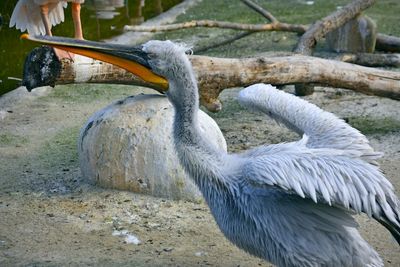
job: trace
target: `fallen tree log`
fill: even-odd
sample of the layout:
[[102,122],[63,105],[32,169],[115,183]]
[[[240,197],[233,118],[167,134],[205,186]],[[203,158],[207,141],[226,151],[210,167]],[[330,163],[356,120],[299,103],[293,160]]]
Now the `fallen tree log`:
[[[356,16],[362,11],[374,4],[377,0],[355,0],[344,7],[334,12],[322,19],[317,21],[309,27],[305,33],[301,36],[293,52],[307,56],[311,56],[316,45],[321,39],[325,38],[327,33],[336,29],[342,26],[347,22],[352,19]],[[303,96],[312,94],[314,92],[314,88],[309,84],[298,84],[295,89],[296,95]]]
[[224,21],[208,20],[193,20],[187,22],[172,24],[152,26],[136,25],[128,25],[124,26],[124,31],[149,32],[153,32],[174,31],[182,29],[194,28],[199,27],[216,28],[237,30],[246,31],[258,32],[267,31],[283,31],[290,32],[303,33],[307,30],[308,26],[300,24],[291,24],[278,22],[274,23],[260,24],[247,24],[231,22]]
[[[246,58],[221,58],[202,56],[189,56],[198,82],[201,104],[211,111],[220,111],[221,104],[217,97],[225,89],[235,87],[246,86],[257,83],[268,83],[276,85],[283,85],[305,83],[348,89],[366,94],[380,96],[400,100],[400,72],[388,71],[365,67],[343,62],[308,56],[296,55],[294,56],[270,57],[265,56]],[[56,66],[53,60],[47,61],[43,59],[56,58],[42,53],[42,58],[38,57],[35,50],[48,49],[48,54],[53,51],[48,48],[36,48],[28,58],[25,63],[23,83],[29,90],[39,86],[75,83],[111,83],[137,85],[158,89],[130,73],[113,65],[77,55],[74,61],[64,60]],[[29,72],[31,64],[48,64],[35,69],[36,73]],[[43,69],[52,72],[51,74],[43,72]]]
[[398,53],[400,52],[400,38],[398,37],[381,34],[378,33],[377,36],[376,45],[376,49],[380,51],[385,51],[389,52]]
[[400,67],[400,54],[394,54],[360,53],[353,54],[351,53],[332,53],[320,52],[318,53],[314,53],[314,55],[320,57],[328,59],[332,59],[344,62],[370,67],[396,67],[396,68]]
[[377,0],[355,0],[344,7],[336,11],[324,18],[315,22],[314,24],[309,27],[299,40],[294,52],[303,54],[304,55],[312,55],[313,50],[317,42],[324,38],[327,33],[333,30],[338,28],[357,15],[362,11],[368,8],[374,4]]
[[[347,52],[339,53],[322,51],[318,51],[313,54],[316,57],[332,60],[340,61],[354,64],[369,67],[400,68],[400,54],[394,53],[372,53],[345,53]],[[259,56],[271,57],[284,56],[294,56],[298,53],[290,52],[268,52],[264,53],[260,53]]]

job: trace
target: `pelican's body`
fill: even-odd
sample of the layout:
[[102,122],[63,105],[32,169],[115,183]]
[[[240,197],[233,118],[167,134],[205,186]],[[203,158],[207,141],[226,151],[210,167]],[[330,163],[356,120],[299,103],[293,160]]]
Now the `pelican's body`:
[[19,0],[12,14],[9,26],[12,27],[14,26],[23,32],[27,30],[30,35],[52,35],[51,31],[51,27],[59,24],[64,21],[64,10],[67,6],[67,2],[72,2],[72,16],[74,21],[75,33],[75,38],[83,39],[80,17],[80,6],[85,0]]
[[259,84],[247,88],[240,93],[239,100],[243,105],[270,115],[304,136],[300,141],[288,143],[258,147],[240,154],[229,154],[219,149],[201,135],[198,124],[198,87],[184,48],[168,41],[151,41],[140,47],[133,48],[89,42],[44,38],[36,41],[62,46],[66,49],[83,47],[81,54],[94,56],[94,52],[103,55],[113,55],[105,60],[133,71],[125,62],[119,62],[116,57],[126,58],[139,64],[153,73],[135,72],[148,82],[161,82],[151,75],[155,74],[168,80],[167,96],[175,108],[174,129],[174,142],[180,162],[199,187],[218,225],[227,238],[240,248],[279,266],[322,266],[327,267],[352,266],[363,267],[383,266],[383,262],[377,253],[360,235],[351,214],[364,212],[384,225],[400,243],[400,216],[399,201],[390,183],[382,174],[375,162],[380,155],[373,150],[364,136],[341,120],[317,107],[291,95],[279,91],[270,86]]
[[229,240],[246,251],[280,266],[384,266],[376,251],[359,235],[351,212],[364,212],[389,226],[392,232],[398,234],[400,227],[399,201],[393,191],[393,187],[382,174],[373,161],[381,155],[373,151],[364,136],[341,120],[309,103],[265,85],[254,85],[242,91],[238,100],[244,105],[271,115],[305,136],[297,142],[259,147],[240,154],[227,154],[214,146],[200,134],[197,121],[198,99],[198,90],[191,66],[182,48],[169,42],[154,41],[145,44],[143,50],[151,56],[149,62],[153,71],[169,80],[168,98],[175,108],[174,135],[176,150],[182,164],[201,190],[221,230]]

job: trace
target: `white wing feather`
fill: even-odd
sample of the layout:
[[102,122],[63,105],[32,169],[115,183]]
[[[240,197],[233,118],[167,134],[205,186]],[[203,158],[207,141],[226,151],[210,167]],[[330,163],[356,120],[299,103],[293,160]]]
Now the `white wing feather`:
[[276,186],[305,198],[309,198],[316,202],[320,202],[353,210],[359,213],[364,212],[376,218],[386,217],[394,224],[400,227],[400,205],[391,183],[386,179],[377,166],[368,162],[380,156],[370,146],[365,136],[330,113],[323,111],[314,105],[278,90],[271,86],[258,84],[247,88],[240,92],[239,100],[244,106],[261,111],[283,122],[291,128],[300,133],[304,133],[308,136],[296,142],[258,147],[239,155],[244,160],[242,170],[249,183],[256,187],[271,186]]
[[366,160],[372,161],[382,156],[382,153],[374,151],[366,137],[357,130],[353,128],[333,114],[322,110],[318,107],[302,99],[279,90],[270,85],[262,84],[257,84],[248,87],[240,92],[238,99],[240,104],[251,110],[256,110],[267,114],[279,122],[284,124],[301,135],[305,134],[308,138],[306,146],[312,148],[331,148],[343,150],[358,154]]
[[247,159],[242,166],[243,174],[252,185],[257,187],[270,186],[277,186],[284,190],[295,193],[303,198],[310,198],[316,203],[320,202],[353,210],[358,213],[364,212],[370,216],[381,217],[382,213],[392,221],[399,225],[400,213],[399,204],[392,185],[383,175],[377,166],[368,163],[358,158],[350,157],[339,150],[331,149],[318,149],[309,148],[300,143],[288,143],[277,145],[265,146],[262,154],[259,149],[255,155],[250,152],[243,154]]
[[[29,0],[19,0],[13,11],[10,21],[9,27],[15,27],[23,32],[27,30],[29,34],[36,35],[46,35],[44,24],[41,17],[40,3],[37,3],[37,1]],[[64,11],[63,9],[67,6],[67,2],[56,0],[57,1],[47,1],[49,6],[49,20],[53,27],[54,26],[64,21]]]

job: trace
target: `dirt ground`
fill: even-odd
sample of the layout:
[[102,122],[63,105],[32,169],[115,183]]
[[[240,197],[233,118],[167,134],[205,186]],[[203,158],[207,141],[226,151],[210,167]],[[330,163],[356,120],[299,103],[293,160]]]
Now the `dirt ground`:
[[[134,94],[155,92],[136,87],[101,85],[70,85],[53,88],[40,88],[28,94],[23,87],[0,98],[0,266],[233,266],[271,266],[262,260],[250,256],[227,241],[216,226],[207,206],[203,203],[167,200],[126,192],[99,188],[89,184],[81,177],[77,155],[76,142],[80,128],[94,112],[114,101]],[[400,102],[382,98],[366,96],[349,91],[326,88],[317,88],[317,92],[306,99],[343,118],[366,134],[375,149],[386,153],[380,162],[383,171],[400,194]],[[261,115],[252,114],[242,109],[235,100],[238,89],[231,89],[222,93],[223,109],[219,114],[210,114],[217,122],[225,136],[230,152],[240,151],[263,143],[276,143],[293,140],[297,136]],[[388,232],[378,224],[365,216],[357,216],[361,233],[383,258],[386,266],[400,266],[400,249]],[[284,89],[292,92],[292,86]]]

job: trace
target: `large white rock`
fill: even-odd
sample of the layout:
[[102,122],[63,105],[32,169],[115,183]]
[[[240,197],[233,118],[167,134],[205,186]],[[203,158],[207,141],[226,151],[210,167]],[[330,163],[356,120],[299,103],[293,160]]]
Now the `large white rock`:
[[[139,95],[130,97],[124,100],[118,101],[99,111],[91,117],[81,131],[78,144],[80,164],[83,176],[96,184],[106,188],[120,189],[174,199],[185,199],[197,201],[201,198],[200,193],[180,165],[174,149],[172,137],[173,108],[166,97],[158,95]],[[226,151],[226,142],[215,121],[203,112],[199,110],[199,122],[204,136],[213,142],[221,149]]]

